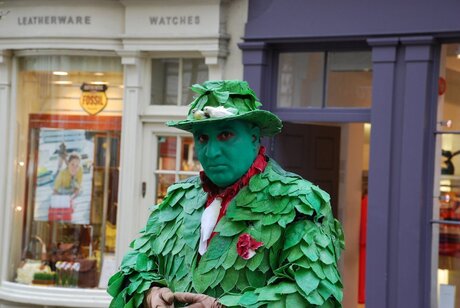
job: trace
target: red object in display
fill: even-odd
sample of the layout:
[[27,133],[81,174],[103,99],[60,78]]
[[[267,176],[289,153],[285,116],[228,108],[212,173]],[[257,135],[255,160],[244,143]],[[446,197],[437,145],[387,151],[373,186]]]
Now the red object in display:
[[363,304],[365,303],[365,287],[366,265],[366,243],[367,233],[366,235],[367,229],[367,216],[368,198],[367,194],[362,197],[361,204],[361,212],[360,229],[359,252],[359,270],[358,293],[358,303]]
[[70,222],[72,218],[73,208],[50,208],[48,212],[48,221],[65,221]]
[[446,91],[447,84],[446,83],[446,79],[443,77],[439,77],[438,84],[438,94],[439,96],[443,95]]

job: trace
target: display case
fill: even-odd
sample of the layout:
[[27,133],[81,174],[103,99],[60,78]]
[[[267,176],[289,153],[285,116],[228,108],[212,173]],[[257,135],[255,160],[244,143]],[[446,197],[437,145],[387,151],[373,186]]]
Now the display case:
[[460,302],[460,154],[460,132],[452,131],[438,132],[441,149],[439,156],[438,180],[436,182],[434,201],[434,219],[432,220],[434,228],[434,235],[438,232],[437,255],[438,265],[437,269],[438,291],[440,301],[449,301]]
[[24,226],[21,262],[17,268],[16,281],[23,284],[54,285],[62,287],[94,288],[100,286],[99,282],[104,256],[115,253],[115,236],[119,165],[121,118],[108,116],[56,116],[40,114],[30,114],[27,167],[28,173],[26,178]]

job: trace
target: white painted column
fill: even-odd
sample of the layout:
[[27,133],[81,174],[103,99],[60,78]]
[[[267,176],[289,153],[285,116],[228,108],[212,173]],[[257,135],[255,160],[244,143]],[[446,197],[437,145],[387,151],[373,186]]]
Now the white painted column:
[[10,132],[10,113],[11,81],[12,69],[10,53],[8,51],[0,50],[0,150],[0,169],[1,173],[0,180],[0,245],[1,250],[0,255],[0,280],[5,280],[7,275],[7,264],[9,255],[7,247],[8,243],[7,228],[11,226],[7,221],[8,210],[9,206],[7,203],[7,173],[10,168],[8,164],[10,160],[8,156],[9,152],[12,152],[7,150],[9,148]]
[[202,52],[202,53],[205,58],[205,64],[208,65],[209,71],[209,80],[222,80],[224,75],[223,71],[224,69],[225,63],[225,59],[224,57],[217,54],[217,52]]
[[149,68],[147,59],[139,52],[127,52],[123,51],[118,53],[122,56],[122,63],[124,66],[124,89],[121,143],[120,166],[120,179],[119,186],[117,222],[116,257],[117,265],[119,265],[125,253],[128,251],[130,242],[137,237],[142,226],[145,225],[146,217],[144,217],[146,212],[141,209],[141,173],[142,167],[141,163],[142,159],[142,124],[139,117],[143,108],[143,103],[148,101],[147,92],[145,90],[148,85],[147,76]]

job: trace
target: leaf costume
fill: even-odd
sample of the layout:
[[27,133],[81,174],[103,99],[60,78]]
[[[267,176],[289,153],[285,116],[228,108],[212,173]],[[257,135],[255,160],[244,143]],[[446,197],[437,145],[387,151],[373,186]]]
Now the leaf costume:
[[[338,221],[333,218],[329,201],[329,195],[316,186],[297,175],[285,171],[271,158],[263,173],[253,176],[248,185],[240,190],[230,203],[225,216],[220,220],[215,229],[216,234],[210,242],[207,252],[198,261],[198,250],[200,220],[207,197],[201,186],[200,177],[193,177],[170,186],[166,197],[161,204],[154,208],[140,238],[131,243],[132,251],[125,256],[119,272],[110,279],[108,292],[114,297],[110,307],[138,307],[142,305],[144,294],[152,285],[165,285],[175,292],[180,291],[202,293],[215,297],[225,306],[262,307],[287,307],[291,304],[295,307],[341,307],[342,286],[337,266],[337,261],[344,246],[342,229]],[[236,247],[239,236],[245,233],[264,243],[252,258],[246,260],[238,256]]]
[[[208,199],[207,189],[198,176],[193,177],[170,186],[163,202],[154,208],[140,237],[131,243],[132,250],[124,257],[119,271],[109,281],[108,293],[114,297],[109,307],[141,307],[145,294],[152,286],[166,286],[174,292],[201,293],[216,298],[226,307],[340,307],[342,299],[342,284],[337,264],[344,242],[342,227],[332,214],[329,195],[316,186],[297,175],[285,171],[273,160],[263,156],[264,168],[258,173],[250,176],[242,187],[225,202],[226,213],[220,216],[211,239],[205,236],[201,247],[206,246],[203,255],[198,254],[202,218]],[[206,172],[205,162],[220,164],[220,169],[210,169],[217,179],[224,171],[233,177],[236,164],[240,163],[249,151],[249,147],[260,143],[259,136],[273,136],[281,130],[281,120],[271,112],[259,109],[260,103],[246,82],[232,80],[228,81],[211,81],[191,87],[199,95],[192,103],[186,120],[166,123],[167,125],[191,132],[200,140],[200,136],[206,135],[202,144],[196,144],[197,154]],[[238,135],[238,130],[231,131],[229,142],[213,131],[214,126],[219,134],[221,127],[231,126],[244,128],[242,133]],[[212,145],[217,158],[205,156]],[[239,140],[242,151],[235,152],[234,142]],[[221,158],[234,157],[229,162]],[[219,151],[226,152],[218,157]],[[230,138],[235,131],[236,138]]]

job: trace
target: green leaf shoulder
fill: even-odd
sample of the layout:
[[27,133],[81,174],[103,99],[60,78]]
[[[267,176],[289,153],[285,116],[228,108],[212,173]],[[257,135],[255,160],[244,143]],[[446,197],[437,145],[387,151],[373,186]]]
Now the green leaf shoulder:
[[[194,177],[171,185],[164,200],[158,205],[151,208],[151,212],[146,225],[140,232],[140,237],[134,240],[130,246],[132,250],[126,254],[121,264],[119,272],[112,276],[109,282],[108,293],[114,297],[109,307],[141,307],[145,292],[153,285],[170,285],[164,275],[165,271],[171,276],[182,278],[184,276],[180,271],[181,263],[190,261],[185,258],[176,258],[173,263],[162,255],[164,251],[177,254],[182,252],[187,240],[177,241],[178,234],[184,232],[184,214],[189,203],[183,201],[196,196],[201,205],[205,202],[198,177]],[[198,207],[193,204],[189,214],[195,212]],[[191,223],[196,227],[197,223],[191,218]],[[199,215],[191,215],[194,217]]]

